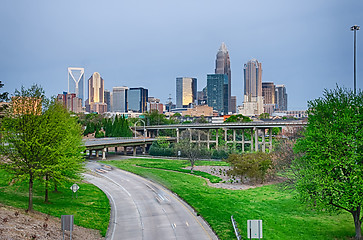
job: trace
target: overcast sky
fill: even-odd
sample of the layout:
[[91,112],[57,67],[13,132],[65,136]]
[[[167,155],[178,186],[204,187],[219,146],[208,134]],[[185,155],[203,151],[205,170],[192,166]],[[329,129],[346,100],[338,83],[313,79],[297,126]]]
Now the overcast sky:
[[[216,54],[222,42],[225,42],[230,54],[232,75],[232,95],[236,95],[238,106],[243,102],[243,64],[255,57],[262,65],[263,72],[262,81],[285,85],[288,91],[288,110],[301,110],[307,108],[307,101],[322,96],[323,88],[333,88],[337,85],[353,89],[353,34],[349,28],[355,24],[363,26],[363,0],[306,0],[302,1],[280,0],[260,0],[256,1],[236,0],[185,0],[181,1],[167,0],[98,1],[84,0],[41,1],[0,0],[0,80],[5,84],[4,89],[12,93],[23,85],[28,88],[35,82],[44,88],[48,97],[67,90],[67,67],[84,67],[86,80],[95,72],[99,72],[105,81],[105,88],[111,90],[113,86],[144,87],[149,89],[149,95],[159,98],[165,103],[170,93],[175,103],[175,78],[180,76],[197,77],[199,90],[206,86],[206,75],[214,72]],[[357,87],[363,89],[363,29],[357,32]]]

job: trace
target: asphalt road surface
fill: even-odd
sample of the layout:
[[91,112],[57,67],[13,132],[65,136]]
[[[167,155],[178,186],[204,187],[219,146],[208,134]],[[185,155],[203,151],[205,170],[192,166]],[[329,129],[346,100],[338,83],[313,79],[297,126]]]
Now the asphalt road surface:
[[110,168],[96,162],[90,162],[86,165],[93,173],[85,174],[86,180],[95,185],[105,192],[110,200],[111,206],[111,216],[110,223],[106,238],[110,240],[128,239],[136,240],[140,239],[145,240],[169,240],[173,239],[198,240],[211,240],[218,239],[202,218],[198,217],[192,209],[184,202],[172,193],[161,186],[146,179],[131,173],[114,168]]

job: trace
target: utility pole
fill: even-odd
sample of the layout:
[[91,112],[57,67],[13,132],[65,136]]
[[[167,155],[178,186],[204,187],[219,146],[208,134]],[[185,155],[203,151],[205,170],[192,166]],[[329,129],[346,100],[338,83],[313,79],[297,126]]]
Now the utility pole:
[[355,32],[354,33],[354,93],[356,96],[356,31],[360,29],[360,26],[355,25],[351,27],[351,31]]

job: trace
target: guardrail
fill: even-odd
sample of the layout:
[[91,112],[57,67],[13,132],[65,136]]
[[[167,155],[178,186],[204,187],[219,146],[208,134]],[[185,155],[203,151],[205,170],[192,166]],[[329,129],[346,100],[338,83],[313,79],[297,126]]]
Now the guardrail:
[[237,224],[233,217],[233,216],[232,214],[231,219],[232,223],[236,237],[237,237],[237,240],[241,240],[242,239],[241,235],[237,226]]

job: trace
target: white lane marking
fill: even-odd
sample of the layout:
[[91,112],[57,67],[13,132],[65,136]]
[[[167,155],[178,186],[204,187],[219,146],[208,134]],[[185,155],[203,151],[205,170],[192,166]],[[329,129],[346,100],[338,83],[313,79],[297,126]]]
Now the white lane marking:
[[131,194],[122,186],[112,179],[106,176],[107,175],[103,175],[101,176],[105,177],[114,183],[118,186],[122,188],[128,195],[129,196],[131,197]]
[[189,228],[189,224],[186,220],[186,224]]
[[172,226],[175,230],[176,227],[176,224],[174,223],[173,222]]

